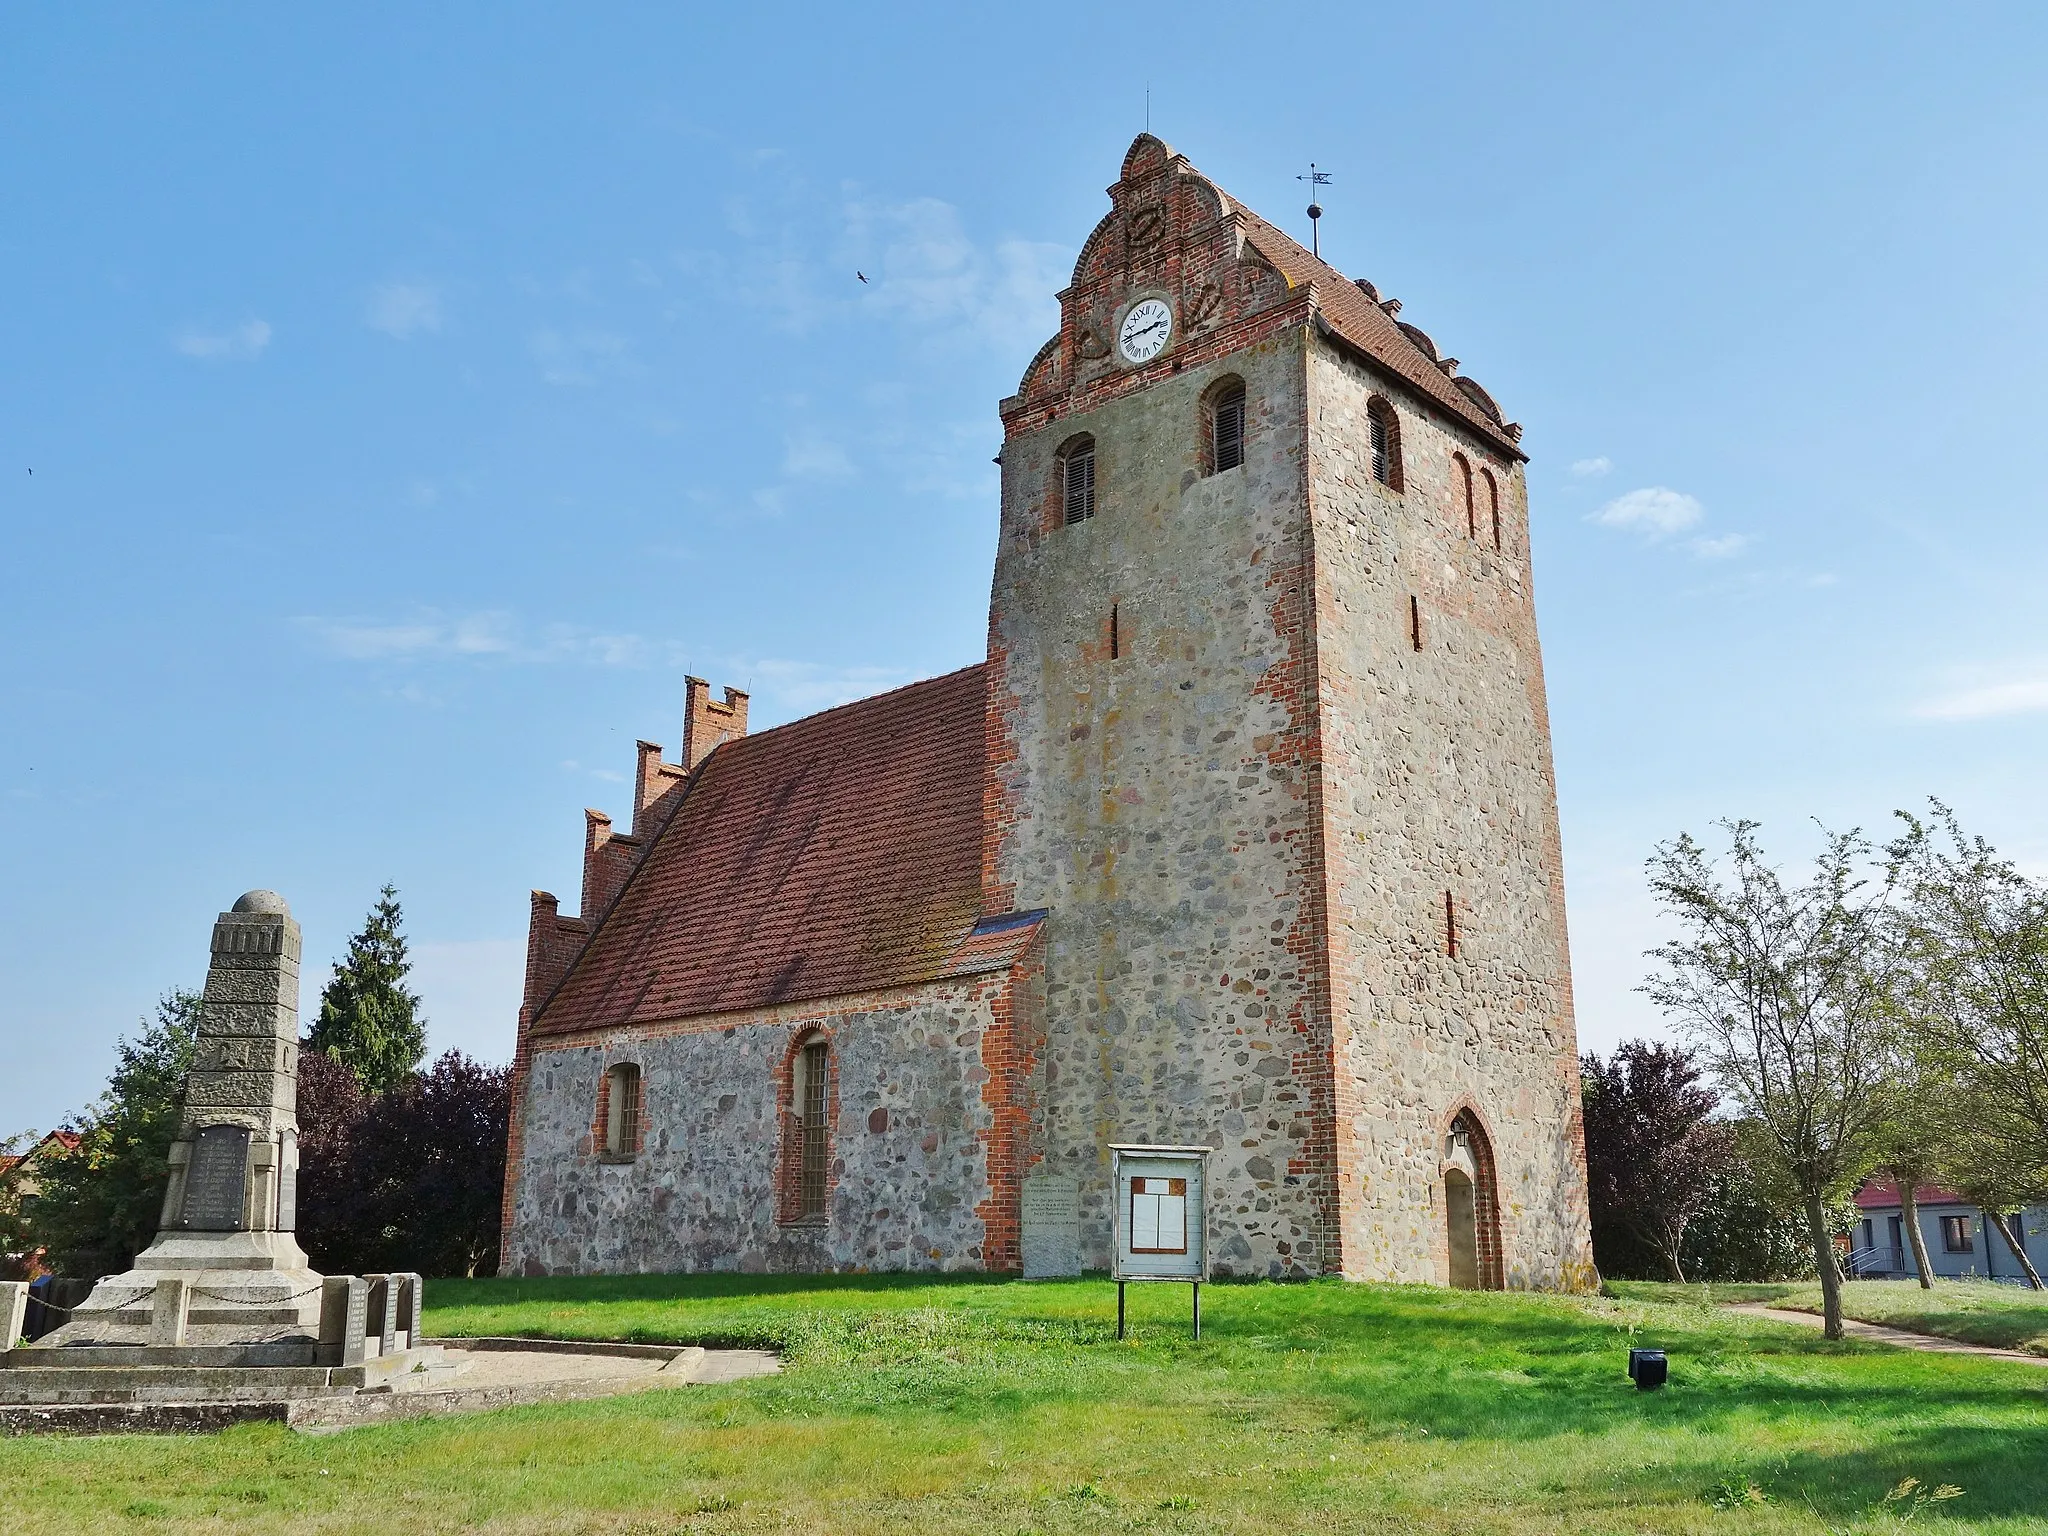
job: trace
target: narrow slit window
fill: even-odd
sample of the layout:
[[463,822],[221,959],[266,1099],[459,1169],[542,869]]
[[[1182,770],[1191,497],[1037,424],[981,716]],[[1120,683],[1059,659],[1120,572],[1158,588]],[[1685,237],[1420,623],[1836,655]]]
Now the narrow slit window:
[[1120,654],[1120,605],[1113,604],[1110,618],[1109,641],[1109,650],[1111,659],[1118,659]]
[[1091,438],[1083,438],[1072,444],[1063,452],[1060,462],[1060,477],[1064,522],[1069,526],[1093,517],[1096,510],[1096,485],[1095,446]]
[[1498,552],[1502,550],[1502,517],[1499,502],[1499,495],[1497,483],[1490,471],[1482,469],[1481,473],[1486,489],[1490,517],[1493,548]]
[[826,1212],[828,1156],[828,1095],[829,1045],[823,1041],[811,1041],[801,1049],[797,1103],[800,1144],[797,1214],[800,1219],[823,1217]]
[[1413,649],[1419,653],[1423,648],[1422,624],[1419,605],[1419,597],[1411,595],[1410,602],[1410,621],[1411,641]]
[[1468,536],[1476,540],[1478,536],[1478,530],[1472,469],[1469,463],[1462,454],[1456,454],[1453,459],[1458,489],[1464,512]]
[[1445,938],[1447,958],[1458,959],[1459,949],[1459,940],[1456,909],[1454,895],[1449,889],[1444,892]]
[[1241,466],[1244,459],[1246,393],[1242,383],[1234,383],[1225,386],[1217,395],[1211,413],[1212,470],[1218,473]]

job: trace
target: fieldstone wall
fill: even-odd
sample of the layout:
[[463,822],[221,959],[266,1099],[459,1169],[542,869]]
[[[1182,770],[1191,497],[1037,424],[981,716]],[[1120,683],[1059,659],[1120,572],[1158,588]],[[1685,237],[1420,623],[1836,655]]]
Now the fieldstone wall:
[[[1319,681],[1326,788],[1339,1160],[1342,1172],[1344,1273],[1362,1279],[1446,1281],[1442,1179],[1446,1132],[1460,1107],[1470,1106],[1490,1136],[1499,1186],[1505,1277],[1509,1286],[1574,1287],[1590,1278],[1575,1038],[1551,747],[1530,576],[1526,491],[1521,465],[1489,454],[1472,435],[1377,384],[1362,367],[1319,340],[1309,353],[1310,489],[1316,544]],[[1404,487],[1395,492],[1372,477],[1366,408],[1382,392],[1398,407]],[[1477,538],[1452,455],[1462,453],[1473,468]],[[1484,470],[1499,487],[1502,541],[1495,551]]]
[[[523,1137],[512,1191],[503,1272],[532,1275],[632,1272],[942,1270],[1012,1267],[1015,1257],[986,1247],[990,1148],[999,1144],[997,1117],[1019,1086],[993,1081],[988,1062],[1014,1060],[1009,973],[995,974],[866,996],[612,1033],[601,1039],[535,1040],[523,1097]],[[823,1222],[786,1221],[784,1136],[789,1056],[804,1038],[821,1034],[831,1043],[829,1193]],[[642,1068],[641,1149],[628,1160],[606,1160],[595,1134],[601,1080],[621,1061]]]
[[[1005,443],[1003,524],[991,610],[993,808],[989,904],[1048,909],[1045,995],[1047,1040],[1038,1152],[1047,1171],[1075,1175],[1081,1188],[1083,1264],[1109,1266],[1108,1142],[1211,1143],[1212,1252],[1221,1273],[1302,1276],[1334,1264],[1327,1097],[1328,1039],[1317,970],[1312,658],[1303,638],[1309,582],[1303,488],[1303,335],[1296,327],[1101,404],[1010,435]],[[1246,464],[1203,476],[1204,392],[1228,374],[1247,386]],[[1083,431],[1095,438],[1097,514],[1071,527],[1058,519],[1055,461],[1062,445]]]

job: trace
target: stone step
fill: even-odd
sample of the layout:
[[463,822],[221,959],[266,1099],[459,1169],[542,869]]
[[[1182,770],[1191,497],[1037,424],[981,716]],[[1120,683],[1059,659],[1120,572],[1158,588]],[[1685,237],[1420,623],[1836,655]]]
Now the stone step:
[[177,1347],[154,1347],[126,1344],[49,1346],[31,1345],[0,1352],[0,1370],[99,1367],[236,1367],[273,1368],[314,1365],[316,1347],[311,1340],[293,1339],[226,1345],[189,1344]]
[[26,1368],[0,1368],[0,1405],[58,1404],[62,1403],[233,1402],[350,1395],[360,1392],[405,1394],[446,1388],[466,1367],[466,1362],[448,1360],[439,1348],[430,1346],[352,1366],[219,1366],[196,1364],[75,1363],[63,1358],[86,1350],[45,1351],[57,1360],[39,1359]]

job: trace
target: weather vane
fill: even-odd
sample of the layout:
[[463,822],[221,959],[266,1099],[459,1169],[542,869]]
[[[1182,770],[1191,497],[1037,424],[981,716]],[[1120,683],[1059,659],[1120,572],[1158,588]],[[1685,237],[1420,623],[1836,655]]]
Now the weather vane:
[[1331,176],[1318,170],[1312,161],[1310,172],[1305,175],[1298,175],[1295,179],[1309,183],[1311,200],[1306,210],[1312,226],[1312,251],[1319,259],[1319,221],[1323,211],[1317,198],[1317,188],[1331,184]]

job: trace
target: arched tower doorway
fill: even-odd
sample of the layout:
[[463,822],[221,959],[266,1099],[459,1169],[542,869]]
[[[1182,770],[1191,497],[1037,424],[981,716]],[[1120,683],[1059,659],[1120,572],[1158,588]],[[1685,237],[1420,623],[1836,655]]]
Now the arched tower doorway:
[[1450,1286],[1463,1289],[1498,1290],[1504,1287],[1497,1184],[1491,1143],[1476,1114],[1467,1107],[1455,1117],[1444,1139],[1442,1177],[1446,1226],[1447,1279]]

